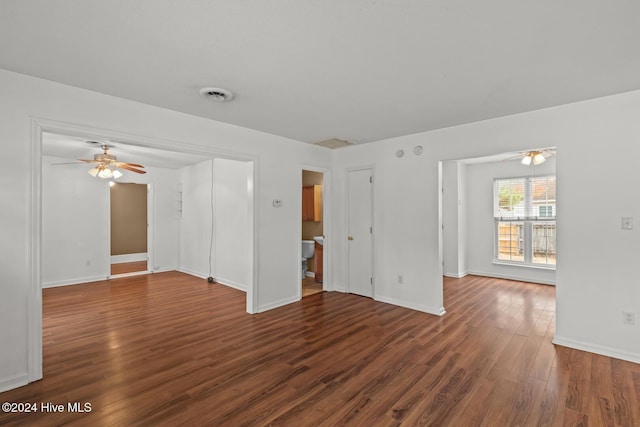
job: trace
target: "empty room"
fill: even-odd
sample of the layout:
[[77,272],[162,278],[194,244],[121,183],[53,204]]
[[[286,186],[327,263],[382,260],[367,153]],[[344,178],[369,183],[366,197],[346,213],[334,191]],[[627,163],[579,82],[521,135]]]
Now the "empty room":
[[[640,254],[640,236],[633,219],[639,210],[640,102],[640,4],[625,2],[518,3],[503,1],[285,1],[139,2],[8,0],[0,2],[0,126],[2,213],[0,237],[0,425],[221,425],[640,426],[640,283],[635,265]],[[313,284],[315,293],[303,295],[302,280]],[[135,198],[122,198],[123,189],[137,192]],[[322,179],[303,179],[310,171]]]

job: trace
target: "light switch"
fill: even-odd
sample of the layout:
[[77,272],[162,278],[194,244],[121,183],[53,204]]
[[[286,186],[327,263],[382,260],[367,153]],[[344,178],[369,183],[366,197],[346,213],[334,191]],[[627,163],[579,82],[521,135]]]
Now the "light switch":
[[622,217],[622,229],[625,230],[633,230],[633,217]]

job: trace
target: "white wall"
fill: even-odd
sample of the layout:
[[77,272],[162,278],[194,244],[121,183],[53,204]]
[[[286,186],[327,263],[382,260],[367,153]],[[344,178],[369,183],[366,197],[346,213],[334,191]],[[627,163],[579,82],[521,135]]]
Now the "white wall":
[[[86,165],[51,165],[55,163],[68,162],[70,160],[43,156],[42,173],[42,287],[57,286],[106,279],[110,274],[109,200],[110,196],[109,181],[92,177],[88,174]],[[154,263],[151,267],[154,271],[165,271],[175,269],[178,261],[178,225],[175,208],[176,170],[147,167],[146,175],[138,175],[128,172],[117,181],[153,185],[153,199],[150,206],[154,239],[151,251]]]
[[[348,290],[347,275],[347,200],[346,175],[350,168],[369,166],[373,168],[374,299],[441,315],[443,304],[441,281],[442,271],[442,262],[439,255],[439,210],[438,165],[437,158],[432,158],[427,148],[420,157],[413,154],[414,145],[398,143],[395,139],[381,142],[335,150],[334,176],[336,176],[333,209],[335,246],[331,254],[336,290]],[[400,148],[404,149],[405,156],[398,159],[394,153]],[[397,279],[400,275],[404,278],[401,285]],[[436,276],[440,281],[434,282]]]
[[212,159],[180,169],[180,184],[182,188],[182,217],[180,221],[180,270],[204,278],[214,274],[213,265],[209,266],[209,256],[213,223],[212,216],[214,214],[212,202],[213,193],[212,166]]
[[203,162],[181,169],[180,174],[183,208],[180,231],[180,270],[203,278],[214,277],[217,282],[246,291],[252,282],[253,261],[251,249],[250,198],[248,187],[252,171],[251,163],[220,158]]
[[214,235],[215,247],[215,277],[218,282],[244,290],[251,284],[253,267],[251,253],[251,241],[250,226],[251,214],[250,209],[251,205],[249,184],[252,171],[251,163],[218,158],[214,160],[215,204],[215,231]]
[[91,177],[86,171],[86,165],[50,165],[54,163],[67,162],[70,160],[44,156],[42,166],[42,285],[47,287],[105,279],[110,274],[109,195],[109,185],[108,181]]
[[443,244],[443,275],[458,278],[468,275],[466,261],[466,212],[466,194],[465,165],[457,161],[444,161],[442,165],[442,216],[443,230],[442,234]]
[[[640,168],[633,162],[640,154],[640,121],[637,117],[640,106],[640,90],[623,94],[387,140],[365,145],[344,148],[335,152],[334,175],[342,178],[349,167],[368,164],[374,167],[374,184],[375,298],[436,313],[442,305],[442,266],[439,258],[438,161],[477,157],[543,146],[557,146],[558,209],[557,318],[555,342],[640,362],[640,326],[622,325],[622,310],[640,312],[640,288],[635,264],[640,250],[640,230],[622,231],[620,218],[640,213],[640,201],[635,184],[640,182]],[[334,212],[336,241],[344,242],[346,234],[346,193],[343,180],[336,183]],[[336,244],[332,254],[336,284],[346,289],[346,244]],[[412,155],[415,145],[425,146],[422,156]],[[402,148],[407,154],[399,160],[393,153]],[[404,284],[397,283],[397,274],[404,274]]]
[[[466,174],[467,202],[464,208],[467,220],[466,224],[468,240],[467,247],[467,273],[472,274],[549,284],[555,284],[555,270],[497,264],[493,263],[494,258],[495,226],[493,216],[493,182],[495,178],[506,178],[527,176],[533,173],[533,166],[524,166],[518,160],[513,161],[504,161],[466,165]],[[544,163],[535,167],[535,175],[539,176],[555,174],[556,159],[552,156]]]
[[[259,311],[297,300],[299,291],[299,253],[300,169],[303,164],[330,169],[332,154],[330,150],[272,135],[72,87],[6,71],[0,69],[0,156],[3,166],[0,170],[0,194],[2,217],[0,223],[0,319],[0,390],[21,385],[41,377],[41,357],[38,353],[40,326],[39,288],[41,284],[39,252],[39,166],[39,147],[32,145],[32,132],[39,132],[38,124],[46,130],[57,128],[84,130],[92,134],[164,149],[176,149],[202,154],[222,154],[255,161],[255,173],[257,244],[254,248],[257,260],[255,292],[248,292],[248,310]],[[283,200],[283,207],[273,208],[271,202],[275,198]],[[175,209],[175,197],[167,204]]]

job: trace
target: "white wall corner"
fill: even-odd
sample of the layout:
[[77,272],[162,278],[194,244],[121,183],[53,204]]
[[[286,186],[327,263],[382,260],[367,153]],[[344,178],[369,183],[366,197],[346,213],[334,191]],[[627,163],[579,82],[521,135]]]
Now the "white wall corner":
[[373,298],[377,301],[392,304],[398,306],[431,314],[438,316],[443,316],[446,312],[444,307],[431,306],[409,302],[390,297],[380,295],[376,294]]
[[216,283],[229,287],[245,292],[247,292],[247,285],[235,282],[235,281],[227,279],[220,277],[215,277]]
[[280,307],[296,302],[300,301],[300,297],[298,296],[294,296],[296,297],[287,298],[272,302],[267,304],[261,305],[259,305],[257,313],[258,312],[259,313],[271,310]]
[[210,276],[206,273],[203,273],[199,272],[186,268],[185,268],[179,267],[181,268],[177,268],[177,271],[197,277],[202,279],[206,279]]
[[444,276],[452,278],[456,278],[459,279],[464,277],[468,275],[470,273],[466,272],[454,273],[449,273],[445,272],[444,275]]
[[0,379],[0,392],[2,392],[20,387],[25,385],[29,383],[28,374],[24,373],[19,375]]
[[588,352],[636,363],[640,365],[640,354],[636,353],[631,353],[617,349],[608,347],[560,336],[556,334],[552,341],[553,344]]

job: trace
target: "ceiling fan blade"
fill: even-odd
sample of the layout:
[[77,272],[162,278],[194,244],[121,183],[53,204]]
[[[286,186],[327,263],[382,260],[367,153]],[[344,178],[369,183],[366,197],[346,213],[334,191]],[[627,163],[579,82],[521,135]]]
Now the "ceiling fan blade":
[[100,162],[94,159],[89,160],[87,159],[75,159],[78,161],[88,163],[98,163]]
[[116,162],[114,163],[116,167],[122,167],[122,165],[126,165],[137,168],[144,168],[144,166],[139,164],[134,163],[122,162]]
[[49,165],[81,165],[81,163],[75,162],[64,162],[60,163],[52,163]]
[[117,167],[124,169],[140,174],[145,174],[146,172],[147,171],[137,169],[128,165],[129,164],[119,164]]

